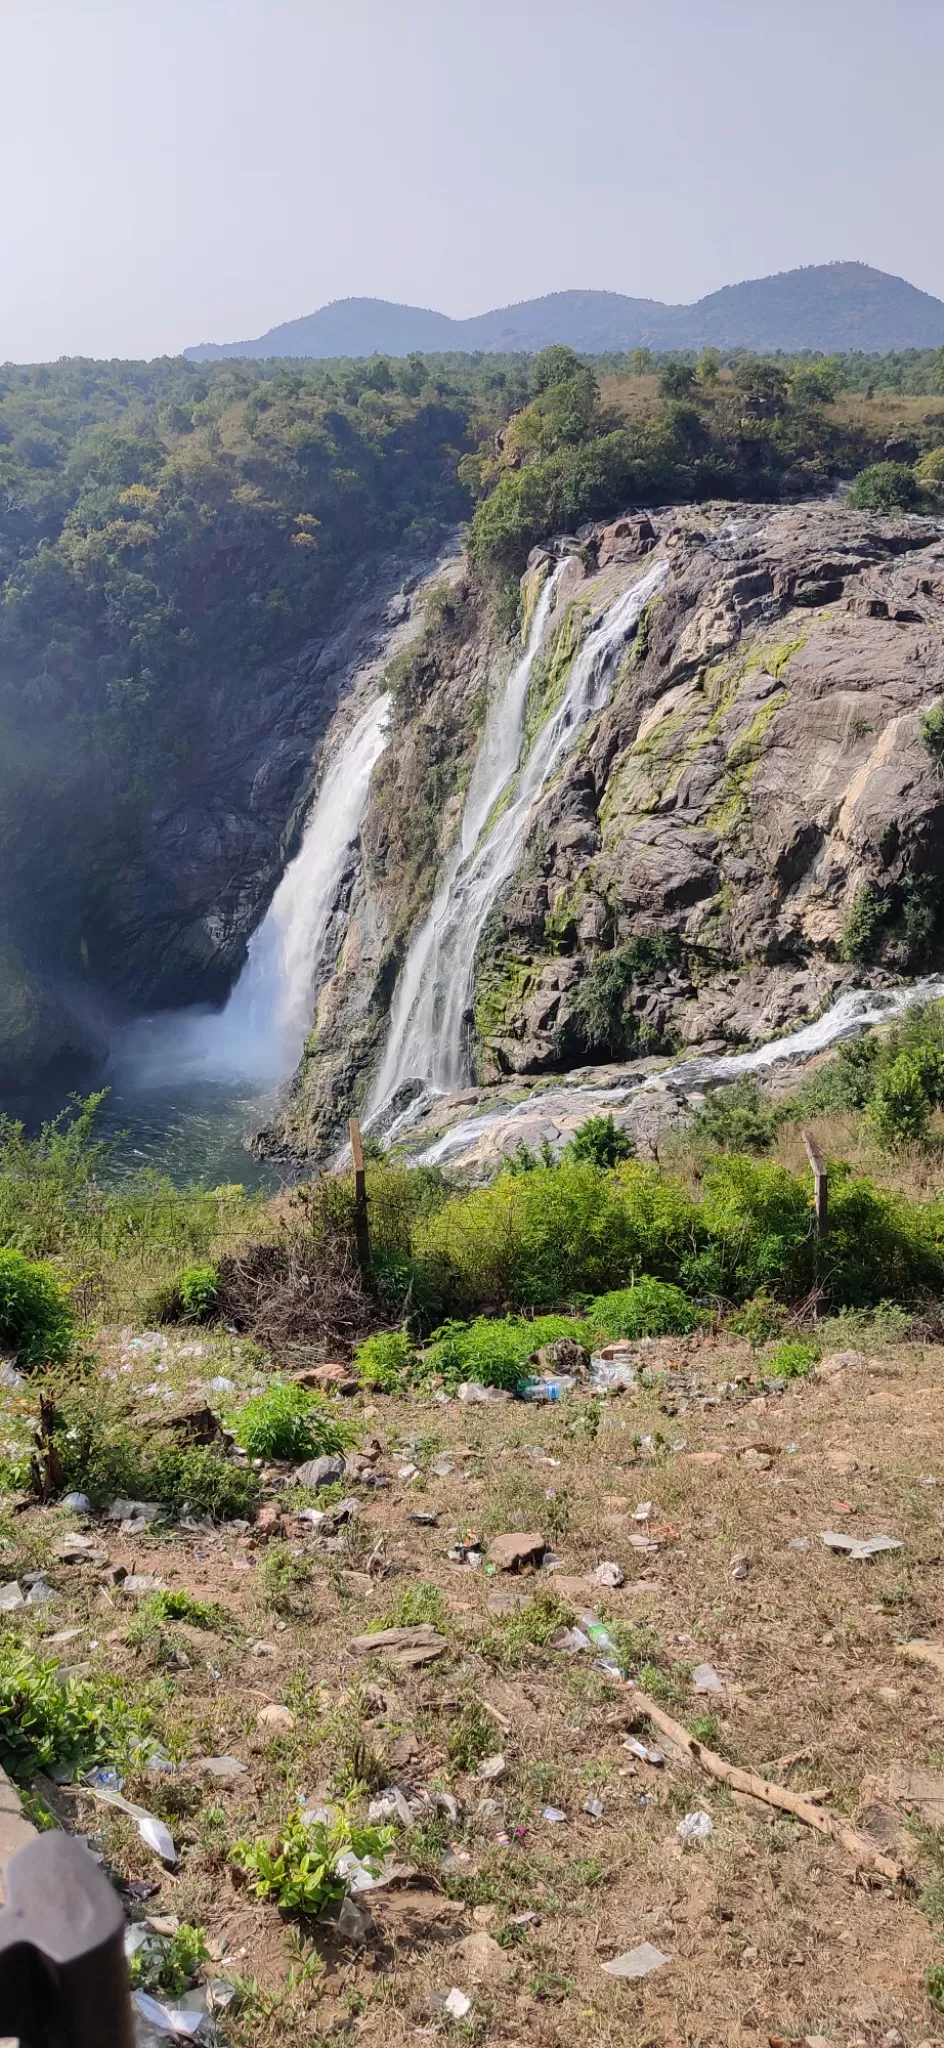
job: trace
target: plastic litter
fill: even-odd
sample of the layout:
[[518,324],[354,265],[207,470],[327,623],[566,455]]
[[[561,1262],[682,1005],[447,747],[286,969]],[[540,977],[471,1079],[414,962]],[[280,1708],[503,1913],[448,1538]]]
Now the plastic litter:
[[406,1830],[411,1830],[415,1824],[416,1817],[422,1806],[422,1802],[418,1801],[413,1806],[401,1786],[395,1785],[387,1788],[369,1803],[368,1818],[370,1822],[374,1823],[397,1819]]
[[123,1787],[123,1780],[113,1767],[102,1767],[85,1774],[84,1785],[102,1790],[108,1790],[120,1793]]
[[452,1987],[448,1991],[433,1993],[430,1999],[430,2005],[434,2011],[443,2011],[452,2018],[460,2020],[468,2016],[472,2008],[472,2000],[458,1987]]
[[25,1386],[25,1380],[17,1371],[7,1359],[1,1359],[0,1364],[0,1387],[13,1391]]
[[580,1613],[579,1618],[580,1626],[585,1632],[591,1644],[599,1650],[615,1652],[618,1646],[598,1617],[592,1613]]
[[0,1586],[0,1612],[7,1612],[16,1610],[26,1604],[26,1600],[19,1582],[13,1581]]
[[500,1753],[495,1753],[483,1759],[476,1772],[476,1776],[479,1780],[494,1781],[503,1776],[507,1767],[504,1755]]
[[648,1942],[643,1942],[632,1950],[626,1952],[601,1966],[604,1972],[624,1979],[639,1979],[647,1976],[668,1963],[671,1958]]
[[618,1565],[612,1561],[603,1561],[589,1574],[589,1583],[613,1589],[623,1586],[624,1582],[624,1575]]
[[659,1751],[649,1748],[636,1737],[627,1737],[622,1746],[641,1761],[660,1768],[664,1763],[664,1757]]
[[227,1392],[234,1391],[235,1383],[225,1375],[216,1375],[207,1384],[207,1391],[216,1392]]
[[698,1665],[693,1669],[692,1676],[693,1683],[696,1693],[709,1694],[720,1694],[723,1690],[723,1684],[714,1666],[709,1663],[703,1663]]
[[553,1824],[567,1823],[568,1819],[566,1812],[553,1806],[549,1805],[543,1809],[542,1818],[546,1821]]
[[146,1522],[152,1522],[158,1519],[162,1511],[160,1503],[139,1501],[116,1498],[106,1510],[106,1519],[122,1522],[129,1519],[142,1519]]
[[594,1818],[602,1818],[605,1810],[603,1802],[599,1799],[595,1797],[590,1797],[584,1802],[583,1811]]
[[195,2011],[179,2006],[169,2006],[144,1991],[136,1991],[133,1995],[133,2001],[137,2010],[148,2025],[165,2036],[169,2034],[186,2038],[195,2039],[200,2032],[206,2018],[205,2007]]
[[76,1514],[90,1514],[92,1510],[91,1502],[87,1494],[80,1492],[73,1492],[65,1495],[60,1505]]
[[713,1832],[713,1823],[710,1815],[702,1810],[696,1810],[684,1817],[678,1824],[676,1832],[680,1840],[684,1843],[700,1842],[708,1839]]
[[635,1391],[637,1384],[636,1373],[627,1362],[594,1355],[590,1359],[589,1377],[590,1385],[599,1391]]
[[338,1857],[335,1867],[337,1875],[344,1878],[350,1892],[356,1895],[376,1889],[388,1881],[383,1872],[372,1872],[351,1850]]
[[821,1542],[827,1549],[845,1553],[852,1559],[862,1560],[904,1547],[903,1541],[877,1532],[864,1539],[851,1537],[839,1532],[826,1531],[821,1534]]
[[370,1925],[369,1916],[357,1906],[352,1899],[346,1897],[341,1900],[334,1923],[335,1930],[341,1938],[353,1944],[360,1944],[365,1941]]
[[458,1398],[461,1402],[474,1404],[503,1399],[503,1393],[501,1389],[486,1386],[475,1381],[461,1384],[458,1389]]
[[108,1787],[87,1784],[89,1796],[102,1802],[114,1806],[134,1819],[141,1839],[166,1863],[175,1864],[178,1859],[173,1837],[163,1822],[143,1808],[126,1800],[121,1793]]
[[521,1382],[517,1390],[519,1397],[525,1401],[538,1402],[552,1402],[564,1398],[577,1383],[575,1375],[560,1374],[543,1378],[535,1378]]
[[587,1651],[591,1648],[590,1638],[581,1629],[575,1627],[568,1629],[562,1629],[551,1640],[551,1647],[559,1651],[575,1654]]
[[633,1520],[637,1522],[646,1522],[651,1519],[653,1505],[651,1501],[645,1501],[638,1504],[633,1514]]
[[732,1558],[731,1573],[732,1580],[745,1581],[749,1573],[749,1560],[746,1555],[740,1554]]
[[398,1476],[401,1480],[408,1481],[418,1476],[418,1467],[413,1463],[407,1463],[398,1470]]
[[[215,1756],[195,1759],[190,1766],[193,1771],[206,1773],[218,1779],[231,1779],[246,1773],[247,1766],[231,1756]],[[157,1767],[162,1769],[173,1768],[168,1758],[167,1763],[160,1759]],[[149,1765],[149,1769],[155,1766]]]
[[410,1514],[409,1520],[416,1525],[427,1527],[435,1527],[438,1522],[438,1514],[431,1512],[416,1512]]
[[455,1468],[454,1464],[448,1459],[441,1459],[430,1466],[430,1471],[433,1476],[442,1478],[448,1476],[454,1472]]

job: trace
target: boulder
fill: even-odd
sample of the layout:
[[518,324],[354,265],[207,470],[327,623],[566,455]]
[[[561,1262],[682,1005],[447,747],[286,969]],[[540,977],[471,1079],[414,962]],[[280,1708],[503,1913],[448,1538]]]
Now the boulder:
[[547,1547],[543,1536],[537,1532],[510,1532],[494,1537],[487,1553],[487,1563],[502,1571],[516,1572],[529,1567],[535,1568],[541,1564]]
[[343,1456],[326,1454],[307,1461],[295,1469],[293,1477],[296,1484],[314,1490],[335,1484],[345,1476],[345,1460]]

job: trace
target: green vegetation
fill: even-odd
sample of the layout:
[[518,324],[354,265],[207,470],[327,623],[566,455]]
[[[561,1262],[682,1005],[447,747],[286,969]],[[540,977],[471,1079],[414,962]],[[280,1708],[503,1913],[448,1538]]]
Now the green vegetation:
[[898,510],[914,510],[920,507],[922,493],[913,470],[907,465],[892,461],[884,461],[867,467],[858,474],[851,485],[848,502],[855,508],[888,512]]
[[375,1875],[379,1874],[385,1855],[396,1837],[393,1827],[360,1826],[343,1810],[333,1822],[306,1821],[300,1810],[291,1815],[275,1841],[251,1843],[240,1839],[231,1848],[229,1861],[243,1875],[254,1898],[274,1901],[282,1910],[313,1918],[346,1894],[346,1879],[337,1868],[340,1858],[353,1854]]
[[678,949],[671,937],[650,937],[634,937],[612,951],[602,951],[595,955],[579,986],[574,1002],[575,1032],[588,1053],[597,1057],[624,1057],[634,1051],[643,1050],[653,1041],[650,1029],[626,1004],[635,987],[672,962]]
[[822,1354],[820,1345],[812,1340],[788,1339],[780,1344],[770,1358],[765,1369],[774,1378],[790,1379],[806,1377],[820,1360]]
[[612,1168],[622,1160],[634,1156],[635,1147],[628,1133],[616,1126],[612,1114],[587,1118],[574,1133],[566,1148],[567,1156],[576,1162],[586,1162],[605,1168]]
[[129,1762],[135,1745],[148,1731],[150,1718],[147,1708],[140,1703],[132,1706],[112,1676],[106,1682],[60,1678],[56,1659],[42,1657],[21,1643],[11,1631],[0,1632],[0,1764],[12,1777],[27,1779],[54,1766],[67,1766],[73,1778],[97,1765]]
[[705,1139],[722,1151],[754,1153],[766,1150],[772,1142],[784,1112],[765,1097],[756,1079],[748,1074],[728,1086],[712,1090],[703,1108],[698,1110],[689,1127],[691,1136],[697,1141]]
[[845,960],[866,965],[875,958],[890,911],[890,904],[873,888],[867,884],[857,893],[844,928],[841,951]]
[[404,1332],[376,1333],[357,1347],[354,1360],[356,1371],[363,1382],[384,1392],[394,1392],[400,1386],[413,1360],[414,1348],[410,1339]]
[[582,1342],[582,1328],[566,1315],[544,1315],[530,1319],[519,1316],[496,1318],[482,1316],[469,1323],[453,1320],[438,1329],[424,1352],[418,1370],[423,1378],[439,1378],[448,1389],[468,1380],[512,1390],[528,1375],[528,1359],[537,1348],[565,1337],[575,1337]]
[[17,1249],[0,1249],[0,1352],[7,1352],[21,1370],[30,1371],[49,1364],[61,1364],[68,1354],[73,1339],[73,1318],[66,1293],[60,1280],[48,1264],[28,1260]]
[[944,703],[934,707],[920,719],[920,733],[921,739],[938,768],[944,767]]
[[167,1937],[153,1936],[129,1958],[128,1969],[132,1989],[171,1999],[178,1998],[193,1985],[203,1964],[210,1958],[203,1930],[182,1922],[173,1935]]
[[237,1465],[218,1449],[181,1445],[145,1433],[98,1378],[63,1385],[57,1390],[55,1444],[61,1466],[63,1491],[86,1491],[94,1505],[104,1505],[117,1497],[157,1500],[173,1513],[185,1511],[207,1514],[216,1519],[251,1518],[259,1496],[258,1475]]
[[232,1425],[237,1442],[250,1456],[298,1461],[343,1450],[352,1440],[351,1428],[324,1396],[295,1384],[274,1380],[262,1392],[251,1397],[233,1417]]
[[594,1341],[628,1339],[689,1332],[698,1327],[699,1317],[690,1300],[679,1288],[644,1275],[631,1287],[619,1289],[597,1297],[586,1310],[586,1321],[592,1332]]
[[181,1320],[203,1324],[212,1320],[218,1297],[218,1273],[213,1265],[186,1267],[182,1273],[178,1284],[181,1306]]

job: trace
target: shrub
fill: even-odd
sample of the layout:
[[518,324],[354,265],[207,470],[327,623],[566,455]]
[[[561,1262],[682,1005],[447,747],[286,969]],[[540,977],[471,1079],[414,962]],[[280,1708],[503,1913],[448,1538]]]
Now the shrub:
[[905,464],[888,461],[875,464],[858,473],[849,489],[848,502],[854,508],[883,511],[906,510],[914,509],[921,502],[921,491],[913,470]]
[[169,1511],[178,1512],[187,1507],[219,1519],[252,1518],[259,1495],[258,1475],[236,1465],[218,1449],[182,1446],[144,1437],[98,1382],[71,1389],[60,1400],[54,1437],[61,1464],[63,1491],[85,1491],[96,1506],[119,1496],[160,1501]]
[[653,971],[668,964],[675,950],[670,939],[658,936],[632,938],[619,948],[597,954],[581,980],[573,1002],[574,1029],[589,1053],[618,1057],[649,1042],[652,1033],[627,1006],[627,998],[634,985],[649,978]]
[[635,1156],[635,1146],[628,1133],[616,1126],[612,1114],[592,1116],[584,1121],[574,1133],[566,1148],[567,1156],[577,1162],[589,1163],[609,1170],[622,1160]]
[[204,1324],[211,1320],[216,1310],[219,1283],[217,1270],[213,1265],[193,1266],[184,1269],[179,1278],[178,1286],[183,1321]]
[[786,1379],[806,1377],[820,1360],[822,1354],[820,1345],[813,1340],[789,1339],[781,1343],[768,1362],[766,1370],[772,1377]]
[[865,1113],[866,1124],[882,1146],[889,1148],[920,1140],[925,1134],[932,1107],[941,1101],[944,1090],[944,1074],[939,1056],[903,1051],[879,1074]]
[[730,1085],[713,1091],[691,1121],[690,1133],[693,1138],[708,1140],[722,1150],[730,1152],[761,1152],[770,1147],[784,1112],[764,1096],[757,1080],[750,1076],[743,1076]]
[[447,1740],[447,1752],[451,1763],[460,1771],[471,1772],[482,1759],[494,1751],[496,1744],[496,1725],[477,1701],[472,1701],[450,1723]]
[[0,1633],[0,1765],[14,1777],[27,1779],[54,1766],[66,1766],[73,1778],[98,1765],[129,1760],[135,1743],[148,1731],[149,1715],[144,1705],[130,1706],[114,1676],[101,1687],[90,1680],[62,1679],[56,1661],[43,1659],[23,1645],[11,1632]]
[[781,1305],[772,1300],[767,1294],[761,1293],[746,1303],[743,1308],[730,1318],[728,1327],[732,1335],[748,1339],[752,1351],[756,1351],[771,1338],[779,1333],[784,1317],[784,1311]]
[[417,1368],[423,1378],[440,1377],[448,1388],[468,1380],[512,1391],[527,1374],[527,1363],[533,1350],[567,1336],[582,1341],[586,1333],[585,1325],[566,1316],[546,1316],[529,1319],[510,1316],[503,1318],[480,1317],[469,1323],[451,1321],[436,1331]]
[[938,768],[944,767],[944,703],[935,706],[920,719],[920,736],[922,741]]
[[294,1911],[313,1918],[327,1906],[345,1897],[347,1878],[338,1872],[338,1861],[352,1853],[374,1874],[379,1874],[384,1856],[396,1837],[393,1827],[358,1826],[345,1811],[340,1812],[334,1822],[307,1822],[298,1810],[289,1819],[275,1841],[251,1843],[241,1838],[232,1847],[229,1860],[246,1878],[254,1898],[271,1899],[284,1911]]
[[291,1383],[274,1380],[262,1392],[251,1397],[231,1420],[236,1442],[251,1456],[298,1462],[318,1455],[339,1452],[352,1440],[351,1430],[324,1396]]
[[31,1371],[46,1365],[62,1363],[68,1354],[73,1336],[73,1318],[64,1288],[49,1265],[31,1261],[14,1249],[0,1249],[0,1351],[8,1351],[20,1370]]
[[427,1623],[445,1633],[448,1627],[448,1616],[443,1596],[436,1586],[427,1582],[421,1582],[403,1590],[385,1614],[368,1624],[368,1632],[379,1632],[389,1628],[410,1627]]
[[402,1331],[375,1334],[358,1346],[355,1352],[354,1363],[356,1371],[364,1383],[384,1392],[394,1392],[399,1390],[414,1358],[414,1348],[409,1338]]
[[844,960],[866,965],[875,958],[880,946],[883,928],[890,914],[890,906],[872,886],[866,885],[858,891],[851,907],[842,935],[841,952]]
[[596,1334],[611,1340],[691,1332],[701,1319],[692,1303],[676,1286],[642,1275],[631,1288],[613,1291],[594,1300],[587,1309],[587,1319]]
[[262,1606],[277,1613],[291,1612],[293,1595],[311,1581],[311,1564],[305,1556],[296,1554],[286,1543],[275,1543],[269,1545],[257,1571],[257,1589]]
[[226,1609],[216,1603],[202,1601],[183,1589],[156,1591],[139,1602],[137,1612],[148,1614],[158,1621],[180,1621],[204,1630],[213,1631],[225,1630],[233,1625]]

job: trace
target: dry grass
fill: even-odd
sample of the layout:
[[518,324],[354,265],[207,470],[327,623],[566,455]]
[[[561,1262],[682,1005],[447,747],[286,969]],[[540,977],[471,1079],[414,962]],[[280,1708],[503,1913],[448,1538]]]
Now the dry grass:
[[[537,1525],[554,1541],[563,1568],[538,1582],[622,1625],[654,1632],[656,1676],[683,1722],[713,1712],[713,1744],[733,1759],[824,1795],[838,1814],[875,1805],[866,1782],[897,1758],[942,1762],[944,1710],[935,1673],[901,1662],[899,1640],[944,1632],[941,1586],[944,1352],[899,1346],[833,1383],[796,1383],[782,1397],[721,1391],[752,1364],[746,1349],[715,1339],[649,1348],[671,1376],[600,1409],[585,1395],[545,1411],[500,1402],[483,1408],[385,1400],[346,1407],[381,1438],[389,1489],[359,1492],[360,1513],[340,1553],[291,1528],[312,1566],[286,1617],[260,1610],[258,1539],[174,1532],[107,1541],[112,1558],[226,1607],[233,1629],[217,1635],[168,1627],[169,1645],[127,1646],[128,1601],[102,1591],[94,1567],[58,1567],[55,1627],[77,1626],[94,1671],[154,1683],[157,1728],[175,1755],[234,1754],[249,1768],[234,1784],[137,1776],[126,1789],[168,1819],[182,1852],[178,1873],[163,1876],[128,1824],[79,1798],[65,1802],[79,1824],[102,1828],[116,1870],[160,1884],[160,1907],[205,1926],[222,1974],[237,1972],[249,1985],[223,2029],[233,2048],[372,2039],[400,2048],[430,2026],[429,1990],[468,1982],[454,1944],[476,1929],[502,1939],[509,1974],[476,1988],[463,2039],[565,2048],[758,2043],[773,2035],[876,2041],[893,2025],[914,2045],[935,2030],[922,1983],[940,1948],[915,1889],[862,1884],[842,1851],[788,1821],[750,1812],[676,1762],[659,1772],[633,1759],[613,1718],[621,1689],[583,1657],[529,1646],[505,1595],[536,1589],[449,1562],[455,1534]],[[314,1926],[295,1928],[238,1890],[224,1860],[233,1837],[271,1833],[302,1793],[328,1794],[354,1773],[449,1789],[460,1801],[459,1823],[436,1822],[401,1845],[424,1882],[380,1898],[366,1951],[344,1950]],[[420,1584],[438,1588],[447,1611],[448,1655],[419,1673],[351,1655],[349,1640]],[[473,1701],[488,1701],[507,1772],[482,1786],[450,1761],[450,1733]],[[838,1526],[901,1536],[904,1550],[859,1566],[824,1552],[819,1531]],[[600,1963],[645,1939],[671,1955],[670,1966],[638,1987],[607,1978]],[[215,1343],[203,1356],[163,1354],[169,1384],[222,1369],[240,1377],[239,1348]],[[38,1509],[9,1527],[5,1577],[17,1566],[10,1544],[40,1544],[62,1518]],[[715,1833],[704,1847],[683,1853],[676,1823],[696,1805],[712,1813]],[[604,1557],[622,1565],[626,1587],[597,1597],[577,1582]],[[633,1511],[646,1498],[662,1538],[652,1557],[632,1549]],[[725,1687],[719,1699],[696,1698],[688,1673],[701,1660],[715,1664]],[[273,1739],[256,1724],[265,1701],[287,1702],[295,1729]],[[905,1830],[907,1849],[919,1882],[935,1862]],[[383,1761],[406,1731],[416,1746],[408,1765]],[[140,1358],[129,1377],[143,1390],[156,1362]],[[565,1827],[541,1819],[548,1801],[568,1812]],[[422,1476],[407,1486],[396,1478],[408,1455]],[[582,1811],[589,1793],[604,1800],[602,1820]],[[749,1557],[747,1579],[731,1578],[733,1555]],[[455,1469],[439,1478],[429,1468],[444,1453]],[[438,1514],[432,1529],[409,1519],[418,1509]],[[523,1930],[509,1923],[528,1910],[540,1917]]]

